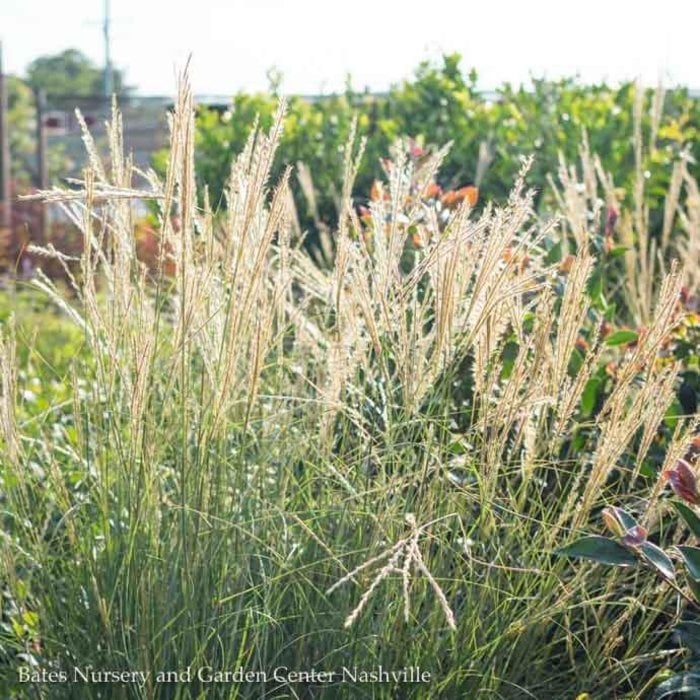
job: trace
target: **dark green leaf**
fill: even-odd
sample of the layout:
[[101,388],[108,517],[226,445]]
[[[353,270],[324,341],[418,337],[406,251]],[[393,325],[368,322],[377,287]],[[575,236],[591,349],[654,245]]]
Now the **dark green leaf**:
[[675,569],[672,561],[664,551],[653,543],[647,541],[638,546],[642,555],[649,563],[667,579],[675,579]]
[[556,555],[586,559],[601,563],[619,566],[630,566],[637,563],[637,559],[631,551],[609,538],[595,535],[591,535],[582,538],[556,551]]
[[675,625],[674,629],[679,635],[682,645],[690,650],[696,655],[700,656],[700,623],[689,621],[684,621]]
[[692,593],[694,598],[695,598],[696,602],[700,603],[700,582],[696,581],[690,577],[688,577],[687,580]]
[[689,575],[696,581],[700,581],[700,549],[695,547],[687,546],[678,546],[677,549],[681,553]]
[[691,532],[695,537],[700,538],[700,517],[686,504],[680,501],[673,500],[672,504],[678,513],[683,519]]
[[612,505],[611,509],[616,515],[619,521],[625,530],[631,530],[639,525],[632,515],[625,510],[619,507],[613,506]]
[[656,700],[671,700],[675,698],[681,697],[685,700],[700,700],[700,673],[689,672],[675,675],[662,683],[656,689],[655,696]]

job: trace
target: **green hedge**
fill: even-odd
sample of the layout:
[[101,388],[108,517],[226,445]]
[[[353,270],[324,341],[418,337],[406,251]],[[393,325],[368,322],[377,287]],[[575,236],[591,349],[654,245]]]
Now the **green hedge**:
[[[273,177],[288,163],[304,162],[310,170],[316,189],[321,218],[332,222],[336,212],[335,200],[342,181],[343,151],[355,113],[358,117],[360,133],[368,138],[365,156],[356,184],[357,200],[367,197],[373,179],[381,176],[380,158],[386,157],[392,143],[401,136],[411,137],[424,146],[454,143],[441,171],[442,186],[454,188],[475,180],[480,149],[487,148],[493,157],[479,184],[485,200],[502,200],[510,190],[523,154],[535,154],[535,163],[528,182],[539,191],[538,203],[547,198],[547,175],[557,172],[560,151],[570,163],[576,160],[584,129],[587,133],[592,151],[600,155],[604,168],[613,174],[616,184],[628,190],[634,174],[633,129],[635,85],[629,82],[618,87],[603,85],[582,85],[570,78],[557,81],[534,80],[529,87],[502,86],[495,95],[481,95],[476,88],[477,73],[463,74],[458,54],[444,56],[442,66],[422,62],[413,79],[394,86],[385,96],[348,91],[313,101],[292,96]],[[209,185],[213,202],[223,202],[221,195],[228,175],[231,156],[241,150],[258,114],[263,128],[269,128],[278,102],[274,94],[238,94],[233,97],[229,113],[201,107],[197,115],[198,176]],[[670,168],[656,167],[672,161],[684,147],[698,155],[695,139],[700,121],[700,106],[683,87],[667,91],[657,141],[659,145],[646,165],[651,181],[647,196],[663,199]],[[648,139],[651,131],[653,91],[647,90],[642,128]],[[298,188],[295,192],[303,225],[312,225],[306,203]],[[163,155],[157,155],[156,165],[164,168]]]

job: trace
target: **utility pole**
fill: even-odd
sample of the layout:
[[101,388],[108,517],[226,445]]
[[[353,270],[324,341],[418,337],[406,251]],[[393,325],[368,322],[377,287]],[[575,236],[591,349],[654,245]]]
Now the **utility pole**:
[[104,79],[104,95],[108,105],[111,100],[114,90],[113,79],[113,69],[111,59],[110,34],[111,15],[110,8],[110,0],[104,0],[104,17],[103,28],[105,56]]
[[[37,164],[37,189],[44,190],[48,189],[47,137],[45,121],[46,103],[46,96],[42,89],[35,88],[34,92],[36,115]],[[40,223],[42,238],[42,243],[46,243],[49,239],[49,223],[47,207],[47,203],[40,204]]]
[[2,44],[0,41],[0,227],[10,229],[12,218],[11,211],[12,207],[11,202],[10,182],[11,178],[9,133],[8,122],[8,105],[7,86],[3,67],[2,52]]

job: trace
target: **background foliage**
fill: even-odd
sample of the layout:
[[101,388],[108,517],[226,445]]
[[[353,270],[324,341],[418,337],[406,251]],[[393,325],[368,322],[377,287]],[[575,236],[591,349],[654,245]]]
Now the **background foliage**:
[[[493,96],[478,93],[476,72],[465,75],[460,66],[460,55],[444,55],[442,66],[422,62],[412,79],[396,85],[384,96],[357,92],[349,85],[345,93],[312,101],[292,96],[283,137],[272,174],[278,177],[287,163],[305,163],[316,187],[320,219],[333,221],[337,215],[338,184],[342,179],[343,151],[354,115],[358,118],[359,132],[367,138],[366,151],[355,185],[358,202],[367,197],[373,181],[382,176],[381,162],[397,137],[412,137],[419,146],[453,143],[441,170],[441,186],[453,188],[476,181],[487,201],[504,201],[517,175],[523,155],[534,154],[535,160],[528,180],[539,193],[537,205],[547,204],[547,175],[557,173],[561,153],[568,162],[576,161],[583,131],[587,134],[591,151],[600,155],[604,169],[614,174],[616,186],[627,187],[635,176],[632,128],[635,89],[633,82],[616,87],[605,85],[580,85],[573,78],[556,81],[534,80],[529,87],[502,85]],[[231,157],[240,152],[258,114],[263,128],[270,126],[277,103],[276,94],[237,94],[233,97],[231,111],[225,112],[200,107],[197,119],[197,165],[199,180],[208,184],[213,202],[221,201]],[[664,198],[669,180],[663,169],[685,148],[695,160],[690,164],[692,175],[698,175],[696,137],[700,119],[700,107],[684,87],[666,91],[663,118],[656,129],[650,109],[641,122],[647,136],[655,129],[659,146],[647,155],[647,177],[655,178],[646,188],[649,205],[658,207]],[[310,226],[313,219],[298,185],[294,193],[303,222]],[[155,160],[160,170],[166,164],[162,153]]]

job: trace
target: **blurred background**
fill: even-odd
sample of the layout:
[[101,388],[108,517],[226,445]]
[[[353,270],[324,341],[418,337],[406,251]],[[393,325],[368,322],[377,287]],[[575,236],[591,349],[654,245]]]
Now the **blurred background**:
[[[574,158],[584,129],[604,161],[623,181],[631,163],[624,135],[630,126],[634,80],[648,87],[666,85],[663,136],[669,159],[694,146],[700,84],[694,34],[700,22],[700,5],[677,1],[667,2],[655,12],[641,12],[637,3],[595,1],[574,5],[536,0],[526,3],[381,3],[357,0],[350,9],[315,0],[238,2],[215,0],[180,7],[161,0],[76,0],[68,4],[32,0],[5,0],[0,11],[2,93],[0,124],[0,266],[13,273],[31,274],[32,260],[24,251],[28,242],[51,239],[71,246],[69,230],[59,210],[19,202],[16,196],[81,176],[84,159],[78,111],[101,145],[114,94],[124,114],[126,147],[140,168],[163,170],[168,135],[166,114],[172,106],[177,74],[192,55],[191,74],[198,105],[198,173],[220,205],[231,155],[240,149],[257,113],[268,125],[280,93],[291,97],[285,137],[278,157],[277,172],[287,163],[297,165],[306,185],[295,184],[300,226],[312,232],[333,223],[342,166],[342,151],[354,114],[369,144],[357,183],[357,202],[367,199],[373,180],[381,174],[380,162],[398,137],[413,139],[417,150],[454,142],[441,175],[445,189],[476,183],[491,200],[505,197],[524,153],[537,155],[531,183],[544,191],[546,174],[556,170],[560,150]],[[148,229],[148,212],[143,210],[144,230]]]

